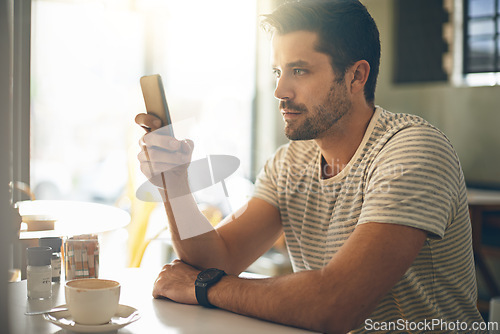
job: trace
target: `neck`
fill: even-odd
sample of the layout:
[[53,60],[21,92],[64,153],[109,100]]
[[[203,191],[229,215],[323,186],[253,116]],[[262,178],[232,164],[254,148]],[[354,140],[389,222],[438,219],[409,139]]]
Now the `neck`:
[[320,149],[322,156],[322,177],[326,179],[334,176],[341,172],[353,157],[361,142],[372,117],[374,113],[375,107],[365,104],[362,108],[352,108],[342,119],[338,121],[330,131],[315,140]]

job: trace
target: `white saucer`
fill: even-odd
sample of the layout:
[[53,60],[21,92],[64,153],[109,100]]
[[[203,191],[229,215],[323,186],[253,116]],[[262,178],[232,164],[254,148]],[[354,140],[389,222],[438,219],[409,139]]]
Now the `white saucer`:
[[[100,325],[84,325],[76,323],[72,318],[70,312],[68,311],[50,312],[43,315],[44,319],[64,329],[69,330],[74,332],[89,333],[104,332],[117,330],[129,324],[134,322],[140,318],[138,310],[132,307],[120,304],[117,312],[108,323]],[[57,307],[66,307],[66,305],[61,305]]]

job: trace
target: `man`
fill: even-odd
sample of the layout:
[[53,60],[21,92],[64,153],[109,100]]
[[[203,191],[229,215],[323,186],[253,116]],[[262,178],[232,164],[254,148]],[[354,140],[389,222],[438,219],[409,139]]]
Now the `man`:
[[[460,321],[471,327],[482,320],[475,306],[476,288],[465,184],[459,161],[450,143],[441,132],[417,116],[390,113],[374,105],[374,95],[380,55],[380,45],[377,27],[364,6],[356,0],[291,2],[280,7],[264,21],[272,32],[273,67],[277,82],[275,93],[285,124],[285,133],[292,142],[280,148],[266,164],[257,179],[255,194],[246,207],[224,221],[213,231],[188,239],[180,239],[172,209],[167,198],[166,206],[175,249],[180,259],[164,267],[154,286],[153,297],[165,297],[181,303],[211,305],[238,313],[293,326],[329,333],[361,332],[368,330],[426,332],[454,328],[430,327],[430,320],[437,319],[443,324]],[[142,170],[150,178],[149,166],[160,172],[189,161],[193,143],[150,132],[142,138],[143,151],[139,155]],[[239,274],[272,246],[284,231],[295,274],[256,280],[237,278]],[[194,284],[200,271],[207,268],[223,269],[227,275],[217,271],[204,288],[203,276]],[[158,129],[153,117],[141,113],[135,121],[146,128]],[[167,189],[185,183],[186,173],[177,167],[175,177]],[[199,212],[195,205],[185,205],[194,212]],[[192,219],[204,220],[200,213]],[[214,271],[202,272],[209,277]]]

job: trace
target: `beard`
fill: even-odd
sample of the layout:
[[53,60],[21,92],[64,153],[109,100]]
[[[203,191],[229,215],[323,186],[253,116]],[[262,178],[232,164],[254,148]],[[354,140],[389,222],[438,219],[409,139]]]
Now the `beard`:
[[296,104],[290,101],[285,100],[280,102],[280,109],[284,108],[302,113],[306,117],[301,121],[286,121],[285,126],[285,134],[289,140],[309,140],[318,138],[334,126],[342,117],[348,113],[352,105],[351,101],[347,97],[347,89],[343,80],[337,80],[332,83],[327,96],[322,103],[313,106],[311,111],[303,104]]

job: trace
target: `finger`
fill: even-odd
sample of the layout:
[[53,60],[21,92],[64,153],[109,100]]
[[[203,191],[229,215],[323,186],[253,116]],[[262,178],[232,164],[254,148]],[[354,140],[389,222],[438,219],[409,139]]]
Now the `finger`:
[[181,149],[182,143],[178,140],[170,136],[157,131],[145,134],[141,139],[144,144],[143,145],[160,147],[166,150],[173,151],[177,151]]
[[146,135],[141,136],[141,137],[138,142],[139,146],[143,147],[144,146],[146,145],[144,141],[144,136]]
[[152,114],[144,113],[143,113],[136,115],[135,120],[135,121],[138,125],[152,129],[157,129],[161,127],[162,126],[162,122],[159,118]]
[[145,113],[141,113],[141,114],[136,115],[135,120],[136,123],[145,129],[149,129],[149,131],[153,131],[161,127],[162,126],[162,122],[159,118],[154,115]]
[[147,132],[151,132],[152,131],[151,128],[149,128],[145,126],[141,126],[141,128],[142,128]]
[[194,143],[192,140],[188,139],[181,141],[181,148],[182,152],[190,154],[193,152],[194,148]]
[[161,279],[159,278],[155,281],[153,289],[152,294],[155,299],[161,298],[163,297],[161,293],[161,288],[158,286],[162,283],[158,281]]
[[145,150],[141,150],[137,155],[137,159],[138,159],[140,163],[149,162],[149,156],[146,152]]
[[172,152],[160,149],[150,148],[148,151],[149,157],[151,162],[155,163],[166,164],[177,166],[184,165],[190,162],[190,155],[184,153],[178,152]]
[[171,264],[167,264],[163,266],[154,283],[153,290],[153,297],[156,298],[167,298],[166,293],[166,291],[163,291],[164,286],[166,283],[165,274],[166,276],[168,272],[171,268]]
[[184,153],[167,151],[160,148],[150,147],[146,147],[140,151],[137,156],[138,160],[142,163],[151,162],[151,163],[166,164],[174,166],[184,165],[190,162],[190,155]]
[[145,134],[140,138],[138,142],[139,146],[143,147],[143,148],[147,146],[154,146],[161,147],[166,149],[170,147],[171,146],[174,148],[178,146],[180,147],[180,144],[170,144],[170,138],[174,139],[172,140],[176,140],[176,139],[172,137],[168,138],[157,132],[153,132],[149,131],[149,132]]

